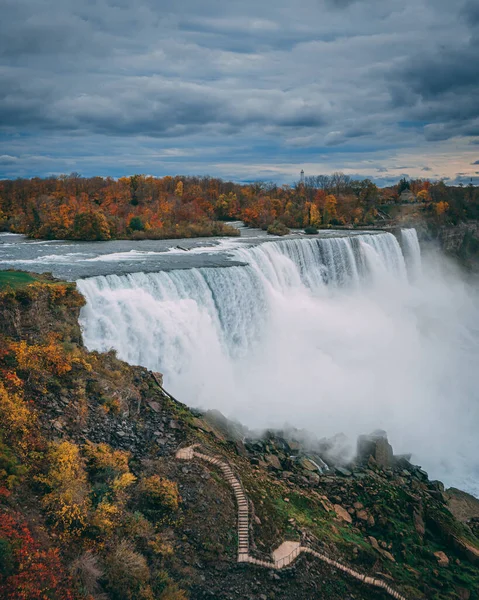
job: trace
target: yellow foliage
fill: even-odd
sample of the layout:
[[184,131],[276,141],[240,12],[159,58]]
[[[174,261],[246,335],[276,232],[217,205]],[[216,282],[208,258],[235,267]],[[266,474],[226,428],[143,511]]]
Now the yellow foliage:
[[181,197],[183,194],[184,189],[184,185],[182,181],[179,181],[176,186],[175,191],[175,195],[179,197]]
[[141,479],[139,486],[139,490],[142,496],[142,504],[147,511],[159,512],[166,511],[177,511],[181,498],[179,494],[177,483],[161,477],[157,475]]
[[18,365],[21,370],[32,371],[46,370],[60,376],[71,370],[72,366],[68,361],[63,347],[57,343],[53,336],[46,345],[28,345],[26,341],[14,342],[10,345],[14,352]]
[[418,192],[416,199],[421,202],[426,202],[430,200],[430,195],[428,191],[424,189]]
[[88,487],[85,469],[78,447],[73,443],[66,441],[56,444],[52,444],[48,453],[47,458],[49,465],[49,469],[46,476],[38,478],[49,487],[50,491],[41,501],[60,530],[66,534],[77,535],[81,533],[86,526],[91,505],[88,495]]
[[[88,460],[89,466],[93,471],[112,471],[116,474],[129,474],[129,469],[128,462],[130,457],[130,453],[122,450],[113,450],[107,443],[101,443],[97,444],[89,441],[88,440],[83,448]],[[132,482],[127,484],[127,485],[131,485]]]
[[153,552],[158,555],[165,557],[172,556],[174,552],[173,547],[170,543],[162,538],[158,533],[153,539],[148,542],[148,545]]
[[21,451],[25,451],[28,445],[28,436],[35,418],[20,393],[16,393],[8,392],[3,383],[0,380],[0,422],[10,444]]
[[91,524],[99,529],[102,534],[111,534],[117,525],[119,516],[121,512],[119,507],[107,501],[103,500],[98,506],[93,515]]
[[136,477],[131,473],[124,473],[114,479],[112,485],[113,490],[115,493],[119,493],[132,485],[136,481]]

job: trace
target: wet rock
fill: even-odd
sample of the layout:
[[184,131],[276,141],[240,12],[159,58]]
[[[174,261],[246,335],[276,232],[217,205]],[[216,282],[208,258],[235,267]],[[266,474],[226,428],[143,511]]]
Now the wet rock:
[[341,467],[336,467],[335,470],[336,473],[345,477],[350,477],[352,474],[353,473],[349,470],[345,468]]
[[310,460],[306,458],[301,458],[299,462],[299,463],[304,470],[315,472],[313,471],[318,471],[318,467]]

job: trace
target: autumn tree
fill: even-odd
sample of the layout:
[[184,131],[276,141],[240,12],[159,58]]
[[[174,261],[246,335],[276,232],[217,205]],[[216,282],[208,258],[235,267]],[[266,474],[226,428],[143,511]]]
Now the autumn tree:
[[71,234],[72,239],[95,241],[109,240],[111,236],[110,227],[104,214],[100,211],[90,211],[80,213],[75,216]]

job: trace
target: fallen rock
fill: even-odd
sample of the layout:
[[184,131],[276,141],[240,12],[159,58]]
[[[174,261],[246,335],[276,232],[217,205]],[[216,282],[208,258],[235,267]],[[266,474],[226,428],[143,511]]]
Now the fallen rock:
[[438,561],[438,565],[442,567],[447,567],[449,564],[449,559],[445,553],[441,551],[439,551],[434,553],[434,555]]
[[352,472],[345,468],[341,467],[336,467],[335,469],[336,473],[345,477],[350,477],[352,474]]
[[278,457],[276,455],[270,454],[265,455],[265,460],[269,466],[276,470],[281,470],[282,468],[281,464]]
[[349,523],[352,523],[352,518],[348,511],[340,505],[336,503],[333,507],[334,510],[339,518]]
[[302,468],[308,471],[318,472],[318,467],[310,460],[306,458],[302,458],[299,462]]

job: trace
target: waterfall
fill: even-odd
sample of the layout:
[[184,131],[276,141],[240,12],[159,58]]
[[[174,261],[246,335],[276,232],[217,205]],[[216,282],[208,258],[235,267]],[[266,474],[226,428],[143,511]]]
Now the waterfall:
[[232,266],[101,276],[77,281],[87,301],[80,314],[84,341],[88,348],[103,351],[114,348],[122,359],[163,373],[167,390],[189,405],[218,409],[252,427],[282,427],[286,422],[325,437],[342,431],[351,437],[380,428],[387,430],[396,452],[415,452],[418,460],[433,476],[478,493],[473,473],[477,451],[476,425],[479,420],[479,402],[471,402],[479,388],[476,365],[479,358],[478,303],[462,280],[422,266],[415,230],[407,229],[400,236],[401,244],[389,233],[353,234],[348,236],[275,240],[229,250]]
[[412,228],[401,230],[401,247],[402,245],[404,255],[407,261],[409,274],[412,279],[418,279],[421,275],[422,270],[421,263],[421,252],[416,229]]
[[230,253],[233,258],[248,264],[244,267],[198,268],[157,273],[101,276],[78,281],[78,287],[88,301],[81,318],[85,343],[89,348],[104,351],[114,347],[120,357],[128,362],[164,372],[168,382],[170,364],[175,368],[200,350],[206,339],[219,352],[234,358],[245,356],[260,339],[271,314],[275,294],[287,295],[295,290],[303,294],[317,295],[325,292],[326,286],[358,286],[362,278],[375,275],[383,278],[385,273],[402,280],[405,276],[405,265],[399,244],[393,234],[381,233],[354,237],[298,239],[264,243],[254,247],[236,249]]

